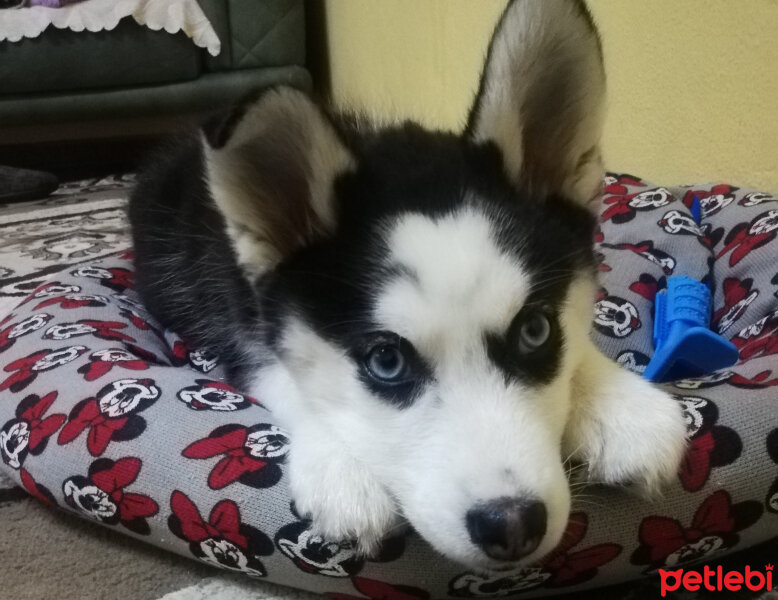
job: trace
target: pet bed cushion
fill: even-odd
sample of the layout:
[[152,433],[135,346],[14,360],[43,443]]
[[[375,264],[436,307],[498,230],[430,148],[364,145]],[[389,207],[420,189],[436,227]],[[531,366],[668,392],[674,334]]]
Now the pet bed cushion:
[[[387,542],[379,557],[359,559],[350,544],[316,539],[295,513],[289,497],[284,460],[291,441],[258,399],[249,397],[226,384],[218,358],[203,348],[189,348],[172,331],[165,331],[144,308],[132,288],[132,258],[129,252],[67,269],[39,287],[0,324],[0,452],[4,471],[36,498],[167,549],[248,576],[329,594],[334,598],[428,598],[500,596],[521,592],[525,598],[549,595],[638,578],[661,567],[677,568],[756,544],[778,534],[778,241],[778,198],[727,185],[659,188],[625,174],[608,176],[598,236],[602,287],[597,301],[594,337],[606,353],[627,368],[641,371],[651,354],[652,300],[670,275],[683,274],[709,281],[714,291],[714,327],[739,346],[740,364],[703,378],[666,385],[684,407],[691,443],[678,477],[662,499],[651,503],[615,489],[596,488],[577,500],[562,545],[539,566],[493,575],[478,574],[442,558],[414,533]],[[692,220],[689,207],[695,194],[703,204],[702,226]]]

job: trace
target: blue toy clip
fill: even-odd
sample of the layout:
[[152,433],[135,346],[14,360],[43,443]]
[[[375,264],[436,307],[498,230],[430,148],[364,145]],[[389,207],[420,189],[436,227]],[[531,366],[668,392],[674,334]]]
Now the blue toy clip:
[[738,360],[738,350],[731,342],[710,330],[711,298],[710,290],[705,284],[685,276],[669,277],[667,289],[656,294],[653,338],[656,351],[642,375],[647,379],[656,382],[669,381],[701,376],[732,365]]
[[[670,381],[701,376],[732,365],[738,360],[739,354],[735,345],[709,329],[712,306],[710,290],[705,284],[683,275],[669,277],[667,288],[656,294],[653,337],[655,352],[643,373],[644,378],[655,382]],[[691,214],[696,223],[700,224],[702,216],[701,203],[696,195],[690,207]]]

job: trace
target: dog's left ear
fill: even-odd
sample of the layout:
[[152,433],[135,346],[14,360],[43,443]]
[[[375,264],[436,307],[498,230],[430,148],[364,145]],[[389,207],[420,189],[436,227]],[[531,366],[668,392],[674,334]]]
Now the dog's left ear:
[[600,193],[603,169],[599,146],[605,104],[605,76],[599,37],[590,13],[582,0],[512,0],[504,12],[492,37],[477,96],[469,115],[465,134],[475,141],[494,143],[502,153],[506,173],[516,185],[536,196],[559,194],[584,204]]

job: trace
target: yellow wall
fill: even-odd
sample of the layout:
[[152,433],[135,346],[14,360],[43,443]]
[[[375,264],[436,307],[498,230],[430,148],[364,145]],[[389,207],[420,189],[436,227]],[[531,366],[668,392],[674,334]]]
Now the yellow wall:
[[[609,83],[609,112],[604,141],[607,166],[615,170],[624,170],[666,184],[720,179],[778,192],[778,0],[588,0],[603,37]],[[382,114],[416,118],[429,125],[450,128],[460,127],[474,92],[489,35],[506,0],[325,0],[325,9],[331,92],[336,103],[352,105]]]

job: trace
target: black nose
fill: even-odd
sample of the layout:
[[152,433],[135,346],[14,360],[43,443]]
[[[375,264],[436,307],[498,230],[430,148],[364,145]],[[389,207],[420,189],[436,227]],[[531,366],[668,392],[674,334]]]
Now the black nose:
[[473,543],[480,547],[489,557],[498,560],[513,561],[528,555],[536,550],[546,531],[547,513],[545,505],[541,502],[519,498],[501,498],[475,506],[466,514],[466,526]]

